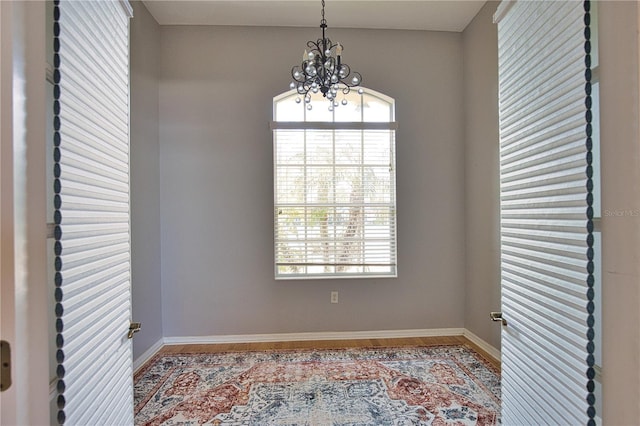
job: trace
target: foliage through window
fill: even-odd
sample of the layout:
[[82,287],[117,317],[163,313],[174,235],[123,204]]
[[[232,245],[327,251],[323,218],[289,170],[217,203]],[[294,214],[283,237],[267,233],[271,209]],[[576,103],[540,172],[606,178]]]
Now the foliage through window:
[[353,91],[343,98],[348,102],[330,111],[328,101],[317,95],[312,99],[311,110],[293,90],[274,98],[274,201],[275,237],[275,278],[318,278],[375,276],[396,277],[395,113],[393,99],[366,88],[363,94]]

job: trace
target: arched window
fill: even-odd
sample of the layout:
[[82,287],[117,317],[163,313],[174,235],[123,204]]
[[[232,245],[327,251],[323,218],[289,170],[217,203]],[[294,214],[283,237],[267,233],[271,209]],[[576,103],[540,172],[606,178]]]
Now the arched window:
[[394,99],[365,88],[339,97],[335,108],[318,93],[308,104],[296,91],[290,91],[274,98],[273,111],[275,254],[275,278],[319,278],[383,276],[393,277],[397,276],[396,260],[395,113]]

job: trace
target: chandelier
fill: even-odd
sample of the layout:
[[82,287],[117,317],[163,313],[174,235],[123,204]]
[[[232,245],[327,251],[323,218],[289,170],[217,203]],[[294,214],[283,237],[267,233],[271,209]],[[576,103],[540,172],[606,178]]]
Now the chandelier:
[[[296,89],[298,94],[302,96],[296,99],[297,104],[304,101],[308,110],[312,110],[311,101],[311,93],[320,93],[329,100],[329,111],[340,105],[338,98],[341,91],[345,97],[341,100],[342,105],[347,105],[346,95],[350,92],[351,88],[359,86],[362,80],[361,74],[357,72],[352,72],[349,66],[342,62],[342,56],[343,46],[339,43],[334,43],[324,35],[327,25],[325,17],[325,0],[322,0],[322,18],[319,25],[322,30],[322,38],[306,42],[309,50],[305,49],[302,63],[293,67],[291,71],[293,80],[290,84],[290,89]],[[358,92],[362,95],[364,89],[360,88]]]

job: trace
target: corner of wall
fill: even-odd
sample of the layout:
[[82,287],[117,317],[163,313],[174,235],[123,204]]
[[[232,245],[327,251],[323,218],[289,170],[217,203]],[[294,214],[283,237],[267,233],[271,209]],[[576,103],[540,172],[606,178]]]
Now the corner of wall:
[[499,175],[499,153],[497,70],[497,30],[492,19],[498,2],[487,2],[462,33],[463,51],[464,123],[465,155],[465,249],[466,253],[465,270],[465,327],[494,347],[500,348],[500,328],[489,321],[489,312],[500,309]]
[[130,158],[131,218],[131,230],[132,252],[131,258],[132,278],[132,315],[134,320],[142,323],[142,329],[133,342],[134,360],[154,346],[163,336],[162,313],[162,277],[160,271],[162,263],[160,237],[161,233],[159,171],[159,60],[160,52],[159,37],[160,27],[141,1],[133,1],[132,5],[134,10],[130,31],[130,54],[131,58],[130,81],[130,105],[131,111],[130,132],[131,154]]

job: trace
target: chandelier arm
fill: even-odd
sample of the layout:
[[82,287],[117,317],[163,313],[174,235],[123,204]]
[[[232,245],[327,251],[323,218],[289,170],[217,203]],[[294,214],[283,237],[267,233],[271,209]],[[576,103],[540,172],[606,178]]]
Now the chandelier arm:
[[313,51],[320,51],[319,48],[318,44],[320,41],[320,39],[317,39],[319,40],[315,42],[313,41],[308,41],[307,43],[307,47]]
[[293,77],[294,82],[298,83],[303,82],[306,80],[304,70],[297,66],[294,66],[291,71],[292,79]]
[[347,87],[355,87],[360,86],[362,81],[362,77],[360,73],[356,72],[353,72],[353,76],[351,80],[347,80],[350,74],[346,75],[343,79],[340,80],[340,83],[345,85]]
[[351,70],[349,66],[346,64],[339,64],[338,67],[338,83],[346,84],[347,79],[348,79],[351,74]]

